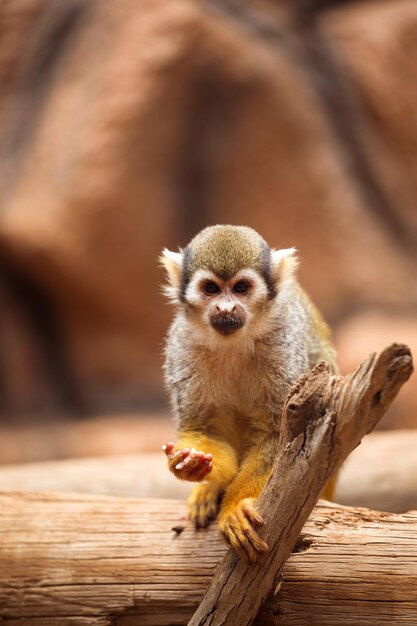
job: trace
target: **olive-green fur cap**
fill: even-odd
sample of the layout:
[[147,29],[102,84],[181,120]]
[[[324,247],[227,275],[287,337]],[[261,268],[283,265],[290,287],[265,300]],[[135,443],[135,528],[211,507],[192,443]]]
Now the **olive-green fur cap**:
[[218,225],[207,227],[195,236],[187,247],[190,252],[188,262],[188,272],[190,277],[198,269],[206,269],[212,271],[220,278],[227,280],[240,270],[248,267],[263,271],[263,255],[267,245],[263,238],[253,229],[245,226]]

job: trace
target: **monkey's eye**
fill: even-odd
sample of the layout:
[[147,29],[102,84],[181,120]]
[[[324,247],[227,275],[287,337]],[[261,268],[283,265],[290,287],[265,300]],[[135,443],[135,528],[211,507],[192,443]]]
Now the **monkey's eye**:
[[249,287],[248,283],[247,283],[244,281],[240,281],[236,283],[233,288],[233,291],[240,294],[246,293]]
[[205,286],[204,288],[206,293],[210,295],[216,294],[220,292],[220,289],[216,283],[212,282],[208,282]]

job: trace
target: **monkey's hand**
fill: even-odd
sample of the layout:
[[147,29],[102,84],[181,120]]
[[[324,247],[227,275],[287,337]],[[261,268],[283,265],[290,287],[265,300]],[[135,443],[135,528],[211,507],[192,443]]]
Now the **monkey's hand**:
[[248,562],[253,563],[257,562],[262,555],[268,551],[268,546],[258,535],[254,527],[264,524],[264,521],[255,508],[256,498],[244,498],[232,507],[228,507],[220,512],[218,523],[219,530],[228,545],[234,548],[243,559]]
[[176,450],[175,446],[171,441],[161,447],[168,458],[168,466],[171,472],[179,479],[195,482],[201,482],[212,469],[213,465],[213,455],[196,450],[192,448],[185,448],[181,450]]
[[217,514],[218,507],[218,503],[221,492],[220,488],[215,484],[204,483],[195,486],[192,491],[188,499],[188,515],[193,524],[197,528],[204,528],[208,526],[211,520],[214,520]]

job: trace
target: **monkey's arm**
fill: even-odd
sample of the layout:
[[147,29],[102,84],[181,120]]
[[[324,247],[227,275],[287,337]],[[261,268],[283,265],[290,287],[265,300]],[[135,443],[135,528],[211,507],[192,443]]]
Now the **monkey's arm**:
[[196,482],[206,481],[204,483],[198,484],[194,487],[188,500],[188,506],[189,518],[196,527],[205,527],[216,517],[219,497],[231,480],[236,476],[238,465],[236,453],[232,447],[225,441],[219,438],[215,438],[198,431],[179,432],[180,437],[175,447],[172,443],[164,446],[166,454],[170,457],[168,463],[170,469],[178,478]]
[[206,372],[201,367],[201,350],[195,351],[189,344],[189,330],[182,317],[178,316],[171,327],[166,349],[165,380],[169,390],[177,422],[177,440],[171,451],[165,448],[168,458],[168,468],[179,479],[194,482],[208,481],[211,485],[215,485],[219,490],[223,490],[236,474],[238,467],[237,456],[233,447],[229,444],[230,439],[222,434],[212,423],[218,422],[217,407],[211,406],[206,400]]

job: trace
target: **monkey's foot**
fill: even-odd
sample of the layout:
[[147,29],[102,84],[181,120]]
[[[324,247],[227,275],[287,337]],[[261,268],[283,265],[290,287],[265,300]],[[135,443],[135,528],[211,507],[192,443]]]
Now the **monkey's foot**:
[[189,448],[185,448],[181,450],[176,450],[173,442],[169,442],[161,447],[167,456],[169,469],[174,473],[177,478],[194,482],[201,482],[211,470],[213,466],[213,455],[208,453]]
[[261,525],[265,522],[255,508],[256,499],[252,498],[245,498],[232,508],[228,507],[220,512],[218,527],[220,532],[228,545],[234,548],[243,559],[248,562],[253,563],[259,560],[260,556],[268,551],[268,546],[259,536],[253,527]]
[[217,514],[220,491],[217,485],[207,484],[201,484],[194,487],[188,499],[188,512],[189,518],[196,528],[204,528],[208,526],[211,520],[215,519]]

